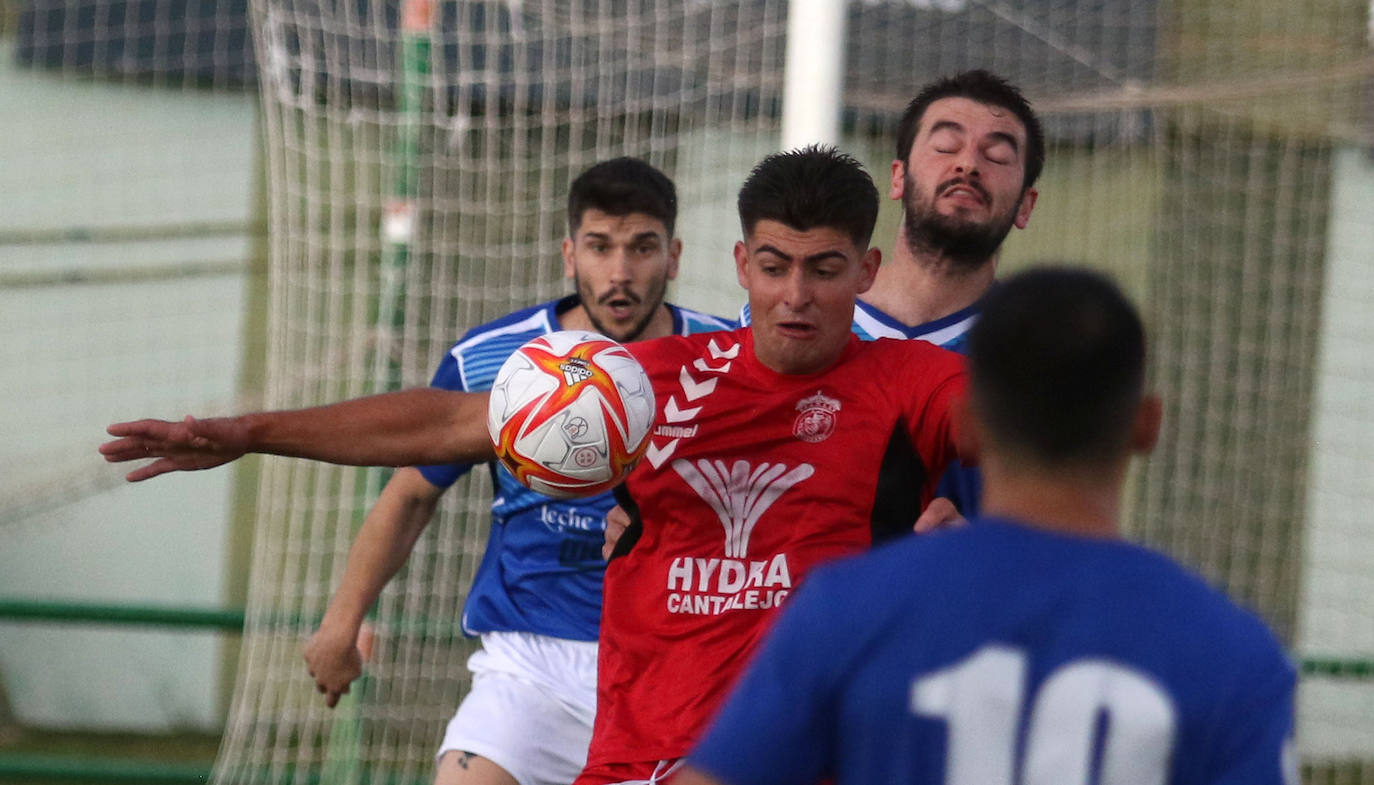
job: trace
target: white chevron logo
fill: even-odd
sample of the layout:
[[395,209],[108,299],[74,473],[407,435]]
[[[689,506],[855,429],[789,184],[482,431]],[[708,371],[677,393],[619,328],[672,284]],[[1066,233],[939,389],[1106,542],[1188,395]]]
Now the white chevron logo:
[[713,337],[708,342],[708,348],[713,359],[724,359],[731,360],[737,358],[740,351],[741,345],[737,343],[732,345],[730,349],[726,350],[721,350]]
[[683,367],[680,372],[680,383],[683,389],[687,401],[693,401],[708,395],[714,391],[718,380],[713,378],[700,383],[694,380],[688,372],[687,368]]
[[703,459],[693,462],[680,458],[671,464],[677,472],[716,513],[725,531],[725,557],[745,559],[752,530],[761,516],[782,493],[814,474],[814,466],[804,463],[790,469],[782,464],[761,463],[756,469],[746,461],[738,460],[727,468],[723,461]]
[[675,397],[670,397],[664,409],[664,418],[666,422],[671,423],[683,422],[694,417],[704,408],[700,406],[684,410],[679,408]]
[[645,457],[655,469],[661,468],[662,463],[674,453],[677,445],[680,440],[675,438],[661,448],[651,441],[645,453]]
[[704,358],[699,358],[693,363],[693,367],[702,372],[713,373],[728,373],[732,363],[728,361],[721,366],[717,367],[708,366]]

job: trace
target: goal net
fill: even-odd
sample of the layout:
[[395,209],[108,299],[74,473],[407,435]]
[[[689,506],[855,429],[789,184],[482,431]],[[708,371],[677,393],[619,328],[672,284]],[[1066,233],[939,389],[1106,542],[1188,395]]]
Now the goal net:
[[[1304,714],[1312,763],[1374,759],[1354,718],[1374,716],[1370,684],[1348,690],[1350,674],[1374,652],[1374,530],[1356,511],[1374,492],[1358,429],[1370,430],[1370,410],[1350,407],[1374,377],[1353,367],[1370,287],[1357,262],[1374,249],[1369,214],[1369,116],[1362,102],[1373,71],[1365,3],[927,0],[849,4],[842,143],[882,177],[890,160],[895,118],[923,81],[964,68],[986,66],[1021,84],[1044,114],[1051,145],[1033,227],[1010,241],[1005,266],[1052,258],[1108,267],[1144,300],[1155,340],[1153,378],[1167,400],[1169,427],[1160,451],[1135,478],[1130,532],[1196,566],[1237,599],[1259,609],[1289,643],[1334,668],[1306,676]],[[425,380],[442,351],[467,327],[564,290],[557,261],[566,185],[579,170],[612,154],[641,155],[671,174],[681,189],[684,270],[676,300],[729,315],[743,300],[730,275],[734,190],[752,163],[779,143],[787,5],[781,2],[577,2],[357,4],[325,12],[317,3],[266,0],[253,5],[271,169],[274,279],[268,404],[294,406]],[[367,681],[349,710],[329,717],[301,674],[299,642],[322,611],[355,525],[377,482],[358,471],[283,461],[272,465],[261,489],[251,640],[220,777],[249,781],[264,764],[343,768],[365,779],[384,771],[423,781],[443,722],[461,695],[466,652],[454,622],[482,543],[487,487],[480,476],[458,490],[376,613],[381,643]],[[890,243],[897,211],[888,209],[877,242]]]
[[[1050,147],[1031,226],[1008,239],[1002,271],[1049,259],[1108,269],[1144,307],[1152,342],[1151,380],[1167,404],[1162,444],[1132,475],[1128,535],[1174,554],[1272,623],[1303,667],[1300,724],[1305,780],[1311,783],[1374,783],[1374,518],[1374,368],[1368,312],[1374,300],[1374,181],[1370,4],[1365,0],[857,0],[846,5],[842,144],[885,183],[899,113],[925,81],[966,68],[988,67],[1023,87],[1044,119]],[[780,144],[788,4],[780,0],[715,3],[702,0],[411,0],[331,4],[300,0],[253,0],[248,9],[262,117],[270,269],[258,327],[267,346],[262,405],[282,409],[426,382],[445,349],[469,327],[567,291],[559,259],[567,184],[584,168],[611,155],[640,155],[677,181],[684,257],[673,301],[729,316],[744,302],[731,274],[735,191],[753,163]],[[258,485],[247,629],[216,782],[428,782],[442,729],[467,686],[459,612],[485,541],[490,484],[480,471],[456,486],[374,613],[377,644],[366,674],[338,710],[325,710],[300,657],[341,573],[350,542],[386,473],[269,458]],[[900,212],[885,203],[874,243],[890,251]]]

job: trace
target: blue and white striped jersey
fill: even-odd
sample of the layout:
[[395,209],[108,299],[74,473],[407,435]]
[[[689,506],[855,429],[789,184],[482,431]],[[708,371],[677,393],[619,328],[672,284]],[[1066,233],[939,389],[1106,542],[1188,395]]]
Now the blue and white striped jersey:
[[[939,319],[912,327],[908,326],[874,306],[859,300],[856,304],[851,330],[863,340],[873,340],[879,338],[920,339],[952,351],[963,353],[967,335],[981,310],[981,301]],[[751,321],[750,310],[747,302],[741,310],[740,325],[748,325]]]
[[[495,631],[529,632],[572,640],[597,641],[605,563],[600,556],[606,514],[615,503],[611,494],[559,501],[536,493],[519,484],[502,465],[490,463],[495,491],[488,544],[463,611],[463,630],[471,635]],[[489,390],[501,365],[516,349],[533,338],[561,329],[557,316],[579,304],[575,295],[515,312],[470,330],[448,353],[435,372],[431,385],[442,389],[473,392]],[[734,328],[731,321],[670,305],[676,336]],[[437,487],[448,487],[472,467],[468,464],[418,467],[425,478]]]

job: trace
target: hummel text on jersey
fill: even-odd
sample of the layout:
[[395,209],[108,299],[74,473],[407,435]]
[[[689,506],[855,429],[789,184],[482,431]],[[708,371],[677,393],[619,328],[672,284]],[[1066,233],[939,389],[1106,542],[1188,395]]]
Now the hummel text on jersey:
[[696,424],[688,426],[670,425],[659,425],[654,428],[653,435],[668,438],[689,438],[695,436],[699,427]]
[[717,615],[730,610],[765,610],[780,605],[789,593],[792,583],[785,554],[778,554],[767,560],[751,560],[680,557],[674,559],[667,576],[667,609],[672,613],[699,615]]

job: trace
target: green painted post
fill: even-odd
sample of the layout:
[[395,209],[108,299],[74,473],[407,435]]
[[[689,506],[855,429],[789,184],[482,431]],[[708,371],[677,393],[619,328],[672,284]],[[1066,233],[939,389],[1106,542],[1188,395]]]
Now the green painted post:
[[[392,144],[392,161],[396,171],[392,194],[385,203],[380,230],[384,251],[380,271],[381,288],[375,325],[374,381],[378,392],[400,389],[402,383],[401,344],[404,335],[407,295],[405,283],[407,265],[411,258],[416,224],[420,174],[420,139],[425,110],[424,101],[430,75],[432,0],[402,0],[396,107],[398,120]],[[363,674],[336,706],[321,776],[326,782],[356,785],[365,777],[362,756],[363,721],[359,715],[358,699],[372,691],[366,665]],[[377,498],[391,472],[373,468],[364,484],[365,493],[356,505],[357,526],[361,524],[369,503]]]

